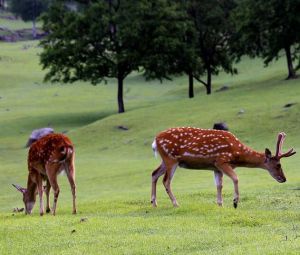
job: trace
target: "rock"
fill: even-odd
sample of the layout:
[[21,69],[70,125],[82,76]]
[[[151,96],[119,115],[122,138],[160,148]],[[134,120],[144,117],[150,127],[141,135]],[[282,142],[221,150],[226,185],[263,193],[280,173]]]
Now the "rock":
[[54,130],[52,128],[46,127],[47,128],[42,128],[33,130],[30,136],[30,137],[27,142],[25,147],[30,147],[30,145],[42,137],[51,133],[54,133]]
[[225,91],[229,89],[229,86],[225,85],[215,91],[216,92],[221,92]]
[[284,105],[284,108],[288,108],[296,104],[297,103],[288,103]]
[[125,126],[119,125],[121,126],[117,126],[118,129],[125,131],[129,130],[129,128]]
[[13,212],[15,213],[16,211],[17,213],[25,211],[24,210],[24,208],[13,208]]
[[241,115],[245,113],[245,110],[244,109],[240,109],[238,113],[236,114]]
[[88,218],[86,217],[84,217],[80,219],[80,222],[84,222],[88,221]]
[[226,123],[222,122],[218,123],[215,123],[213,127],[213,129],[218,130],[224,130],[228,131],[229,129]]

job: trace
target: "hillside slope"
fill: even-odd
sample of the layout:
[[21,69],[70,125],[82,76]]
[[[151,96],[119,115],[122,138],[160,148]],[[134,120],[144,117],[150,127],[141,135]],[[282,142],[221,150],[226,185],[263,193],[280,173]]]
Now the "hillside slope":
[[[187,99],[187,77],[180,77],[162,84],[157,81],[145,82],[140,74],[132,74],[125,82],[125,106],[128,112],[117,115],[116,86],[114,79],[105,84],[94,86],[83,83],[68,85],[52,85],[42,83],[43,73],[38,63],[39,49],[35,41],[11,44],[1,43],[0,48],[0,219],[0,254],[27,254],[38,251],[41,246],[46,254],[209,254],[273,254],[287,251],[296,255],[300,247],[298,239],[299,229],[299,196],[300,176],[298,166],[300,162],[299,154],[282,162],[288,181],[284,184],[279,184],[263,170],[236,169],[240,178],[241,204],[237,210],[232,209],[233,185],[225,176],[224,193],[225,201],[223,209],[215,205],[215,190],[212,173],[208,171],[190,171],[178,169],[174,177],[173,188],[181,207],[174,210],[159,181],[158,198],[159,208],[152,209],[150,203],[150,175],[160,162],[154,158],[151,147],[154,136],[160,131],[173,126],[191,126],[211,128],[214,122],[225,121],[232,132],[248,145],[262,152],[266,146],[274,152],[277,133],[282,130],[288,135],[283,148],[295,147],[296,151],[300,150],[300,134],[298,130],[300,122],[300,80],[285,81],[285,62],[283,58],[266,69],[260,60],[244,59],[238,66],[240,74],[234,77],[224,74],[214,78],[214,90],[228,84],[229,90],[206,96],[202,87],[196,84],[196,98]],[[31,130],[49,125],[59,132],[66,131],[76,146],[76,165],[78,194],[77,198],[79,212],[78,216],[71,216],[71,193],[65,176],[59,176],[61,190],[56,218],[50,216],[38,217],[37,204],[31,218],[20,214],[12,216],[12,208],[22,206],[21,196],[12,188],[11,183],[26,184],[27,173],[26,164],[27,151],[24,147]],[[41,242],[47,237],[48,243],[36,245],[37,240]],[[88,217],[87,223],[80,223],[81,217]],[[126,126],[128,131],[121,130],[117,126]],[[69,239],[70,233],[74,228],[76,233]],[[287,103],[294,103],[292,107],[284,108]]]

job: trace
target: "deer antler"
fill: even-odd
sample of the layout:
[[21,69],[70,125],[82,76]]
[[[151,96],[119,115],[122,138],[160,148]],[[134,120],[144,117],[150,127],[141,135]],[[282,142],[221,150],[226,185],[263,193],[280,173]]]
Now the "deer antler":
[[289,157],[295,154],[296,152],[292,147],[288,152],[284,153],[282,153],[282,145],[285,139],[286,135],[284,132],[280,132],[278,135],[277,145],[276,148],[276,152],[275,157],[279,159],[281,159],[283,157]]

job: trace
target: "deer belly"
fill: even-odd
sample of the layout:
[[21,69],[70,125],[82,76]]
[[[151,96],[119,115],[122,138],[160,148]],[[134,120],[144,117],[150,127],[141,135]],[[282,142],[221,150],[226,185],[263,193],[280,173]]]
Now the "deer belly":
[[196,169],[211,170],[215,170],[215,165],[214,167],[213,163],[200,161],[180,160],[179,163],[179,167],[189,169]]

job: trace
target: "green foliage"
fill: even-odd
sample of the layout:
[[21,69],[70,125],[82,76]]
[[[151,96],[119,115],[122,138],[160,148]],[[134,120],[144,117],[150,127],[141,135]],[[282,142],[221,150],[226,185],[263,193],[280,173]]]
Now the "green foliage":
[[[187,2],[187,10],[190,18],[193,22],[196,31],[197,43],[195,44],[197,53],[201,59],[203,67],[198,69],[202,72],[195,75],[196,78],[206,86],[207,94],[211,94],[211,74],[218,74],[221,69],[232,74],[237,72],[232,65],[234,59],[232,55],[231,48],[229,43],[234,34],[233,26],[229,19],[230,13],[235,7],[235,1],[231,0],[197,1],[192,0]],[[207,76],[207,81],[200,80],[200,76],[205,72]]]
[[300,52],[299,48],[300,37],[300,33],[299,29],[300,25],[300,19],[299,15],[300,9],[300,0],[290,0],[278,1],[274,0],[268,1],[244,0],[238,2],[238,6],[233,15],[233,19],[235,22],[237,33],[235,40],[231,42],[235,45],[234,49],[238,56],[245,54],[245,53],[253,57],[256,56],[260,56],[264,59],[264,63],[267,65],[272,61],[278,59],[282,51],[284,50],[287,58],[289,73],[288,78],[292,78],[295,76],[295,72],[292,61],[298,60],[299,64]]
[[76,11],[68,9],[66,5],[57,0],[48,13],[43,16],[44,28],[49,34],[41,43],[44,49],[41,55],[41,61],[44,69],[49,69],[45,79],[54,82],[60,81],[65,82],[73,82],[78,80],[89,81],[94,85],[108,78],[114,78],[118,79],[119,88],[118,89],[119,112],[124,112],[123,99],[123,79],[134,70],[138,70],[141,63],[143,42],[142,37],[142,31],[141,16],[145,12],[148,5],[146,1],[95,1]]
[[145,76],[148,78],[157,78],[161,79],[165,78],[170,79],[170,75],[176,75],[184,73],[187,68],[192,67],[197,57],[194,53],[194,48],[191,43],[189,49],[185,43],[185,38],[189,35],[195,35],[190,31],[194,28],[192,22],[188,19],[187,15],[181,5],[175,1],[161,0],[154,1],[145,15],[142,24],[144,31],[142,39],[144,47],[144,55],[142,64],[145,70]]

